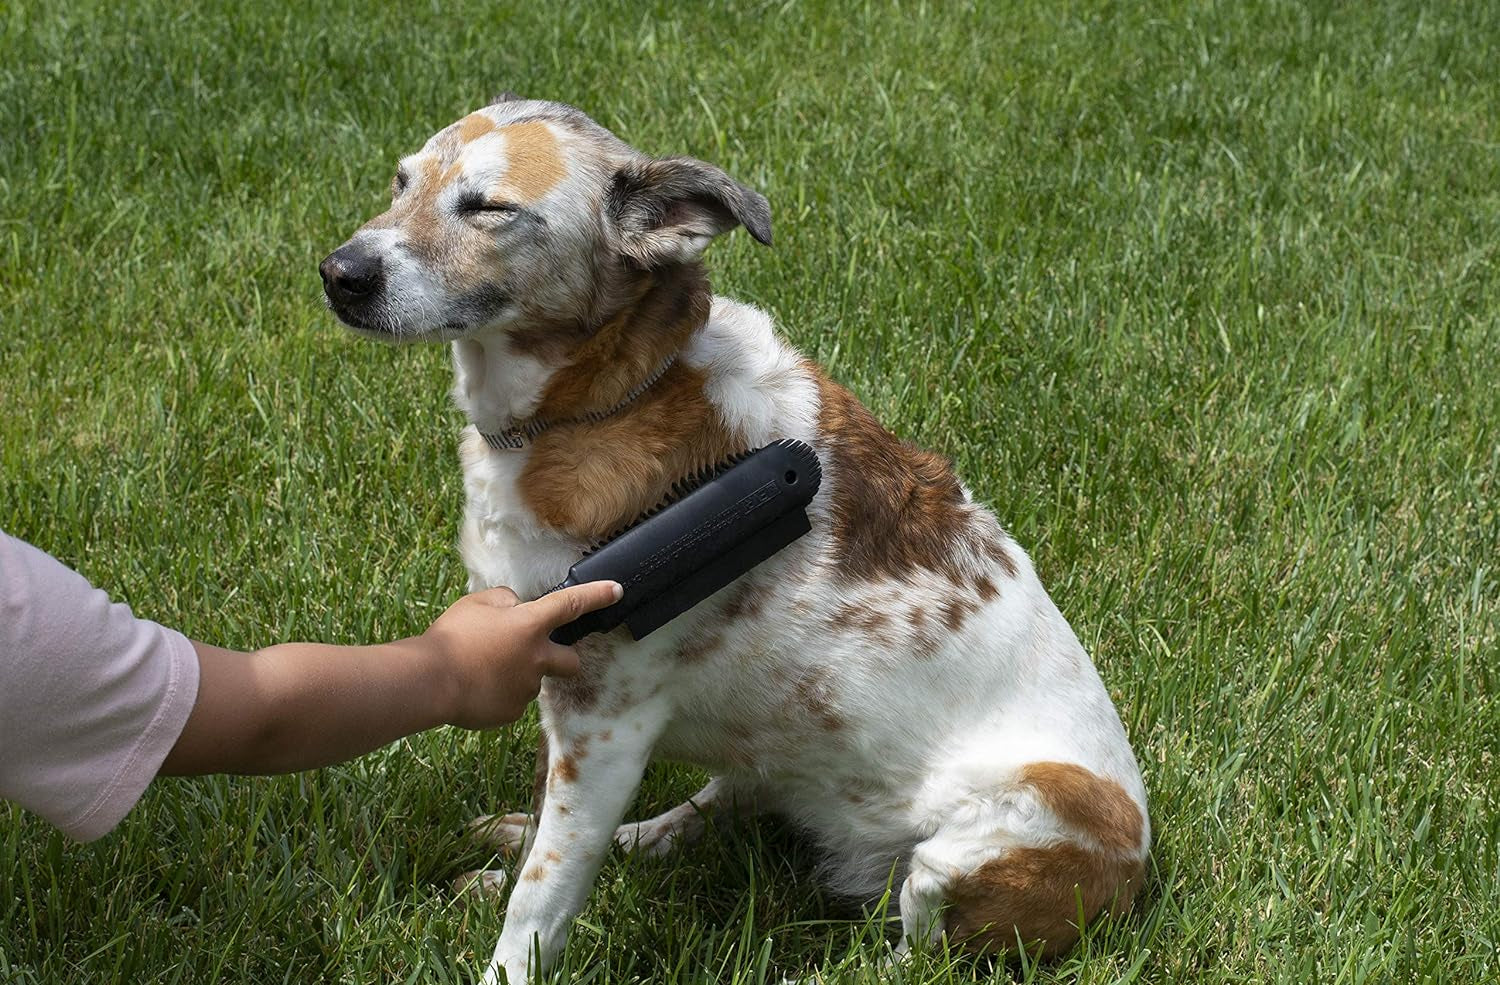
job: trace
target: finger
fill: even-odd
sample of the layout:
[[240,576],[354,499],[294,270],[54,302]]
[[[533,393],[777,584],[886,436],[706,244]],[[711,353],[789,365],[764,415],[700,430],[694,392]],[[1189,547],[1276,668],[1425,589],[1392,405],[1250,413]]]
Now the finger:
[[513,590],[505,586],[499,586],[483,590],[472,593],[469,597],[473,598],[480,603],[499,608],[509,608],[518,605],[519,599]]
[[580,659],[574,648],[548,643],[541,662],[543,676],[554,677],[572,677],[579,673],[581,666]]
[[524,605],[529,614],[539,619],[547,631],[567,623],[586,613],[611,605],[622,597],[623,590],[618,583],[611,581],[598,581],[557,591]]

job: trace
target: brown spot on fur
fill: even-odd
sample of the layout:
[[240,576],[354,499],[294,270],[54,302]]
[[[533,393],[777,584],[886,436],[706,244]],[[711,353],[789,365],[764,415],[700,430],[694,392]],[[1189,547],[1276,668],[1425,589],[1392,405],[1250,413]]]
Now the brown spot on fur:
[[815,366],[807,365],[818,378],[821,401],[819,428],[835,467],[831,497],[833,532],[841,560],[840,568],[845,577],[868,580],[905,577],[915,566],[932,570],[957,580],[963,572],[962,549],[973,528],[972,509],[946,459],[901,440],[885,428],[849,391],[825,377]]
[[546,868],[540,865],[534,865],[527,868],[522,877],[527,881],[538,882],[544,880],[546,873]]
[[954,882],[946,891],[951,905],[944,924],[949,937],[980,949],[1015,947],[1018,936],[1028,949],[1039,943],[1042,956],[1057,955],[1077,940],[1080,897],[1084,921],[1090,920],[1107,906],[1110,913],[1119,914],[1128,909],[1143,880],[1144,864],[1139,858],[1118,858],[1065,842],[1043,847],[1015,847]]
[[546,860],[554,862],[559,862],[562,860],[562,856],[556,850],[548,850],[544,856]]
[[966,599],[958,598],[949,598],[940,607],[944,625],[952,632],[958,632],[967,616],[975,610],[976,606]]
[[509,166],[502,183],[514,191],[522,202],[535,202],[559,183],[566,176],[566,165],[560,151],[558,141],[550,126],[544,121],[532,120],[501,127],[498,131],[505,138],[505,149]]
[[468,143],[495,130],[497,125],[486,115],[478,111],[465,117],[459,122],[456,134],[458,140],[462,143]]
[[976,592],[981,602],[988,602],[997,596],[998,591],[992,580],[984,576],[980,576],[975,583]]
[[674,654],[674,659],[681,663],[699,663],[723,645],[724,639],[723,634],[717,630],[706,633],[692,633],[679,642]]
[[613,734],[612,730],[606,730],[599,732],[599,740],[606,743],[611,741]]
[[1019,569],[1015,561],[1006,550],[1002,542],[992,538],[987,538],[984,542],[984,550],[988,557],[995,562],[1008,577],[1016,577]]
[[834,706],[833,672],[825,667],[817,667],[802,676],[794,686],[797,702],[809,712],[816,724],[825,731],[837,731],[845,728],[846,722]]
[[584,638],[574,645],[580,660],[580,673],[570,678],[549,678],[546,687],[546,697],[553,706],[564,713],[588,710],[596,705],[601,695],[604,677],[614,657],[614,642],[608,637],[595,634]]
[[558,706],[572,711],[585,710],[594,706],[597,702],[600,695],[600,680],[595,677],[586,677],[581,673],[575,677],[558,679],[548,692],[556,698],[555,702]]
[[848,602],[840,605],[829,620],[829,627],[836,632],[842,632],[857,628],[872,637],[883,642],[887,641],[883,631],[891,621],[890,615],[885,611],[863,603]]
[[727,600],[721,613],[721,618],[726,622],[744,618],[752,618],[758,614],[763,606],[765,594],[763,590],[745,583]]
[[564,755],[551,770],[551,780],[555,782],[568,783],[575,782],[578,777],[577,763],[573,757]]
[[1143,819],[1140,809],[1119,784],[1076,764],[1045,761],[1027,764],[1021,771],[1020,782],[1030,785],[1053,812],[1064,822],[1085,832],[1108,851],[1124,854],[1139,853],[1143,829]]

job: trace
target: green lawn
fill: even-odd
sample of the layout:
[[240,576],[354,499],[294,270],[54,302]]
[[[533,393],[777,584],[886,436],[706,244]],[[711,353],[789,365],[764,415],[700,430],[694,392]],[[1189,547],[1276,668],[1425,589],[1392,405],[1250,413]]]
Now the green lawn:
[[[321,305],[316,262],[381,206],[396,157],[503,88],[575,103],[645,150],[708,157],[769,197],[776,222],[773,251],[737,233],[709,254],[719,291],[756,302],[900,433],[949,454],[1034,558],[1115,695],[1145,771],[1157,836],[1148,889],[1130,918],[1098,927],[1070,957],[1040,968],[933,957],[901,971],[914,981],[1477,982],[1500,978],[1500,435],[1500,3],[854,3],[429,5],[397,13],[383,4],[47,4],[0,6],[0,527],[51,551],[142,612],[206,640],[244,648],[292,637],[361,642],[415,632],[463,587],[454,539],[461,494],[444,350],[380,348],[340,330]],[[116,834],[79,848],[17,810],[0,806],[0,983],[469,982],[489,956],[503,913],[453,899],[448,878],[489,860],[456,833],[472,814],[528,801],[534,724],[499,733],[432,732],[340,768],[286,778],[162,781]],[[881,926],[814,888],[809,847],[764,823],[718,833],[666,864],[611,861],[573,938],[565,971],[585,982],[874,980]],[[636,809],[668,807],[699,785],[689,770],[654,767]]]

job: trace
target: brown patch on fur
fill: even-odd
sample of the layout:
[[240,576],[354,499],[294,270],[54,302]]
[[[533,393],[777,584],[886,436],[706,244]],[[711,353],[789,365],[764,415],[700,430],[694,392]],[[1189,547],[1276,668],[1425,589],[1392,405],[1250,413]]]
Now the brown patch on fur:
[[547,684],[547,698],[558,711],[568,713],[589,710],[597,704],[602,692],[603,679],[614,657],[614,642],[607,637],[595,634],[586,637],[574,645],[580,659],[580,673],[570,678],[549,678]]
[[563,352],[537,351],[557,348],[561,340],[551,328],[536,336],[512,334],[511,346],[525,353],[566,358],[567,364],[549,379],[536,413],[543,418],[562,419],[615,406],[670,355],[681,350],[691,335],[707,321],[712,298],[706,277],[700,267],[688,266],[662,271],[639,273],[616,312],[588,332],[587,338]]
[[1019,570],[1015,561],[1006,550],[1002,542],[994,539],[986,539],[984,549],[988,557],[995,562],[1007,576],[1013,578],[1017,576]]
[[586,710],[596,705],[600,694],[600,680],[596,677],[587,677],[582,673],[574,677],[557,679],[548,692],[555,697],[554,704],[569,711]]
[[563,756],[552,769],[550,775],[551,781],[555,783],[568,783],[575,782],[578,777],[578,771],[575,759],[570,756]]
[[674,653],[674,658],[677,662],[690,664],[701,662],[723,645],[724,639],[723,634],[717,630],[706,633],[692,633],[680,641]]
[[606,743],[612,740],[613,734],[612,730],[602,730],[598,736],[600,741]]
[[563,180],[566,174],[566,164],[561,154],[557,138],[548,124],[538,119],[500,127],[498,132],[504,136],[506,153],[509,166],[503,180],[504,184],[515,192],[522,202],[535,202]]
[[944,625],[952,632],[957,632],[961,627],[965,619],[977,608],[975,604],[966,599],[953,597],[945,601],[940,608]]
[[992,580],[984,576],[980,576],[975,583],[975,587],[976,593],[981,602],[988,602],[997,596],[998,591]]
[[737,447],[704,392],[704,377],[698,370],[676,365],[651,390],[625,410],[603,421],[553,428],[538,436],[518,483],[525,502],[543,524],[582,539],[598,539],[629,522],[663,498],[675,481],[727,457]]
[[1138,854],[1143,831],[1143,819],[1139,808],[1120,785],[1076,764],[1045,761],[1026,764],[1021,771],[1020,782],[1030,785],[1053,812],[1064,822],[1085,832],[1108,851],[1124,854]]
[[817,667],[802,677],[795,684],[795,693],[798,703],[809,712],[817,725],[825,731],[840,731],[847,725],[833,704],[833,672],[825,667]]
[[[704,373],[679,362],[629,406],[603,420],[560,424],[543,431],[535,440],[519,483],[522,497],[543,524],[584,539],[602,538],[659,501],[677,480],[725,458],[739,446],[704,391]],[[635,300],[570,353],[568,364],[550,379],[537,412],[540,418],[563,421],[614,407],[685,343],[706,319],[711,296],[700,270],[684,267],[668,275],[650,275]]]
[[468,143],[495,130],[497,125],[487,115],[475,111],[458,122],[456,134],[458,140],[462,143]]
[[863,603],[846,602],[840,605],[835,611],[829,622],[830,628],[836,632],[841,632],[856,628],[876,638],[883,638],[882,630],[890,624],[891,618],[888,612]]
[[752,618],[759,614],[764,603],[766,593],[761,589],[745,583],[727,600],[721,613],[721,618],[727,622],[736,620],[743,617]]
[[535,865],[527,868],[523,874],[523,878],[527,881],[538,882],[544,880],[546,873],[545,866]]
[[944,923],[949,938],[980,949],[1016,947],[1018,936],[1028,949],[1039,943],[1042,956],[1061,954],[1077,940],[1080,897],[1084,921],[1092,920],[1106,905],[1111,914],[1125,913],[1143,880],[1144,864],[1139,858],[1118,858],[1065,842],[1044,847],[1014,847],[948,886],[946,894],[951,905]]
[[554,850],[548,850],[544,856],[546,860],[554,862],[560,862],[562,858],[561,854]]
[[885,428],[849,391],[826,377],[814,366],[807,364],[818,380],[821,402],[819,429],[836,469],[831,497],[833,532],[839,553],[841,571],[846,577],[864,580],[904,577],[916,566],[939,572],[957,581],[962,573],[961,548],[972,532],[971,509],[949,463],[942,457],[901,440]]

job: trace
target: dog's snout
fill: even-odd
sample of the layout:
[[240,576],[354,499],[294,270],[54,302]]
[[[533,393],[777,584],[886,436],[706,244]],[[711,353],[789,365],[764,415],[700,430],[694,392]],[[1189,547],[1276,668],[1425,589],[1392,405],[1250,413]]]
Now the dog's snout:
[[383,266],[379,256],[351,244],[342,247],[324,259],[319,268],[326,292],[331,300],[348,302],[361,300],[379,291],[383,283]]

